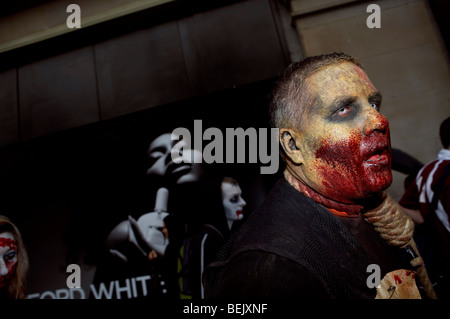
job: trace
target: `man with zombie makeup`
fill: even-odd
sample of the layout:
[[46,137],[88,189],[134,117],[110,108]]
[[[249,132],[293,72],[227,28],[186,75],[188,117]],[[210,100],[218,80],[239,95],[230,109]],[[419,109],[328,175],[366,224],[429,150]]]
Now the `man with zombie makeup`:
[[[419,267],[420,261],[411,242],[413,223],[384,191],[392,183],[389,123],[380,113],[382,95],[371,82],[358,62],[347,54],[333,53],[309,58],[289,66],[280,79],[274,92],[271,108],[272,124],[279,129],[279,139],[286,166],[283,177],[277,182],[261,207],[252,214],[236,236],[224,245],[222,257],[205,270],[204,281],[206,293],[209,298],[296,298],[300,297],[331,298],[420,298],[415,281],[415,270],[410,261]],[[377,265],[381,273],[377,285],[370,285],[368,265]]]
[[28,270],[28,257],[19,231],[17,228],[7,217],[0,215],[0,299],[21,299],[25,298],[25,283]]

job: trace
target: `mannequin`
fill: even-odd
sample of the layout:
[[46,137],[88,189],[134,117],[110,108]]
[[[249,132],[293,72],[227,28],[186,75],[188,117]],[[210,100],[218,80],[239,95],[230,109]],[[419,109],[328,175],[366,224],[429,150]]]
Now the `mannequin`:
[[167,247],[169,242],[167,228],[163,220],[169,215],[167,212],[168,190],[165,188],[160,188],[157,193],[155,207],[153,211],[142,215],[136,220],[129,215],[128,219],[118,224],[111,232],[108,237],[106,242],[109,249],[110,253],[128,263],[128,258],[125,251],[121,251],[118,247],[122,242],[127,241],[133,245],[145,256],[150,260],[155,259],[158,255],[163,256]]
[[[179,143],[183,143],[183,139],[179,142],[177,140],[174,136],[172,141],[172,133],[164,133],[156,138],[150,143],[147,155],[148,155],[150,165],[147,171],[147,175],[153,177],[163,177],[165,183],[176,184],[180,184],[199,181],[203,177],[204,173],[201,163],[197,163],[192,159],[190,164],[182,162],[176,165],[172,160],[171,155],[171,150],[175,144]],[[199,150],[193,149],[189,152],[184,152],[182,157],[193,158],[191,159],[201,158],[202,154]]]
[[[173,163],[171,156],[171,150],[176,143],[183,143],[172,139],[172,133],[162,133],[150,142],[147,153],[148,161],[148,167],[146,173],[153,189],[156,188],[155,204],[153,210],[135,217],[129,215],[126,219],[118,223],[110,232],[105,242],[105,247],[107,252],[102,270],[96,273],[95,282],[105,282],[112,279],[134,276],[150,273],[156,289],[153,293],[165,296],[178,297],[178,288],[174,288],[177,275],[177,263],[178,251],[185,234],[189,228],[187,223],[195,223],[199,218],[190,206],[198,202],[195,196],[200,197],[201,193],[197,191],[205,175],[205,171],[202,165],[197,163]],[[184,150],[183,155],[190,158],[201,156],[201,151],[193,150]],[[113,268],[119,270],[114,272]]]
[[[124,221],[118,224],[111,232],[106,241],[107,246],[114,255],[125,261],[127,260],[126,256],[113,247],[125,240],[132,243],[142,252],[147,255],[150,259],[154,259],[158,255],[164,255],[165,247],[160,243],[165,242],[164,246],[168,246],[168,231],[164,224],[163,219],[168,216],[169,189],[171,190],[178,185],[197,183],[204,177],[204,171],[201,165],[197,163],[185,163],[175,164],[171,158],[171,151],[173,147],[178,141],[174,139],[171,133],[165,133],[158,136],[150,143],[147,154],[149,161],[149,165],[146,174],[163,186],[157,192],[154,212],[158,214],[148,213],[140,216],[137,221],[130,216]],[[153,238],[159,243],[153,243],[148,240],[139,240],[143,238],[140,228],[152,226],[154,234]],[[201,157],[201,152],[194,149],[190,151],[184,152],[183,156],[192,157]],[[165,235],[156,228],[166,229]],[[142,226],[145,222],[149,225]],[[161,245],[159,249],[154,248]]]

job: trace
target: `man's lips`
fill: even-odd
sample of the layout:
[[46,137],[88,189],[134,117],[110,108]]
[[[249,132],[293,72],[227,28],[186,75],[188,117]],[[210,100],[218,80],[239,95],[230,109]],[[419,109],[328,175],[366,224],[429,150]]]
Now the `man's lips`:
[[237,212],[236,210],[236,215],[239,216],[243,213],[243,210],[238,210]]
[[376,150],[372,152],[371,151],[366,160],[367,163],[376,165],[381,164],[387,164],[389,159],[388,158],[388,153],[389,149],[387,145],[385,146],[381,145],[375,149]]

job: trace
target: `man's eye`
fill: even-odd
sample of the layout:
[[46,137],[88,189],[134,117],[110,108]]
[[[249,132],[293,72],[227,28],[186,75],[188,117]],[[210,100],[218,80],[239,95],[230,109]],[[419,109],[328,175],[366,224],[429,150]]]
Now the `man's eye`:
[[379,106],[377,103],[370,103],[370,106],[376,110],[379,111],[380,107]]
[[349,113],[350,109],[349,107],[344,107],[340,108],[337,112],[338,115],[345,115]]

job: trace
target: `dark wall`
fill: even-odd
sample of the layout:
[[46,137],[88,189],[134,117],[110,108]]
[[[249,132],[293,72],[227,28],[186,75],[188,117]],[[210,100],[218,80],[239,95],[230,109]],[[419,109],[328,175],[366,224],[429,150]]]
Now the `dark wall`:
[[[80,263],[84,275],[82,285],[86,292],[107,235],[116,224],[131,215],[136,217],[153,209],[155,188],[144,174],[147,168],[146,151],[151,140],[160,134],[181,126],[191,128],[195,119],[202,119],[204,128],[268,127],[268,101],[275,79],[288,63],[283,47],[283,36],[276,25],[270,0],[250,0],[212,7],[202,5],[190,7],[190,11],[178,11],[181,7],[160,8],[140,13],[135,16],[71,33],[65,36],[3,54],[0,58],[0,191],[0,213],[11,217],[22,232],[30,255],[31,270],[28,294],[65,289],[66,267],[69,263]],[[215,172],[236,177],[241,184],[249,212],[259,205],[276,176],[260,176],[258,164],[222,164],[214,167]]]
[[135,22],[132,17],[76,31],[64,36],[2,54],[0,58],[1,62],[0,82],[2,87],[0,95],[1,107],[0,128],[1,132],[0,145],[6,145],[37,137],[160,105],[191,98],[235,86],[276,77],[286,65],[285,54],[282,49],[282,35],[278,33],[269,0],[247,0],[205,11],[201,5],[198,12],[182,12],[183,6],[170,8],[165,12],[167,19],[162,19],[163,13],[152,11],[137,14]]

